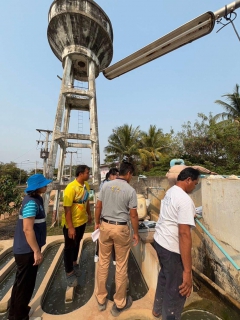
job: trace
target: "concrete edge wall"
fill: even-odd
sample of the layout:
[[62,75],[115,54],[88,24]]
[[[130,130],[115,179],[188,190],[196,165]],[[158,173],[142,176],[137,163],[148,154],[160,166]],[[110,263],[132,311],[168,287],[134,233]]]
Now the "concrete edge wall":
[[[236,269],[219,249],[212,241],[203,231],[198,224],[192,233],[193,244],[192,251],[193,262],[193,266],[211,280],[222,289],[230,296],[237,301],[240,302],[240,272]],[[235,255],[236,257],[236,252],[229,246],[218,240],[218,242],[233,259]],[[204,221],[201,220],[201,223],[204,224]]]
[[209,231],[219,240],[228,244],[240,253],[240,241],[236,241],[239,237],[240,215],[240,180],[220,179],[206,179],[202,181],[202,192],[203,214],[204,222]]

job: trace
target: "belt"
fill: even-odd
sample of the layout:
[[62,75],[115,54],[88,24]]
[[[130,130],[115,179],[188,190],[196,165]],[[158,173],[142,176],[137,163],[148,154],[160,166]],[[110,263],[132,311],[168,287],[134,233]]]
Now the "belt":
[[104,218],[102,218],[103,221],[109,224],[120,225],[127,225],[127,222],[123,222],[113,221],[108,220]]

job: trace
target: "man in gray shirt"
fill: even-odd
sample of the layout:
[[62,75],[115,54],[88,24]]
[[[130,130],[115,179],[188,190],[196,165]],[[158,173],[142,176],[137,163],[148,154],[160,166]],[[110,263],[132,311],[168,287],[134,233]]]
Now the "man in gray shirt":
[[111,312],[115,318],[123,311],[131,307],[132,303],[132,298],[126,295],[128,275],[127,274],[131,239],[130,238],[129,221],[131,220],[133,231],[133,236],[134,246],[139,243],[138,226],[137,199],[135,190],[129,184],[134,172],[134,167],[131,163],[123,162],[120,167],[119,176],[118,178],[103,185],[98,197],[95,213],[95,230],[100,228],[99,245],[99,261],[97,275],[97,283],[96,296],[99,310],[102,311],[106,309],[106,299],[107,295],[106,282],[108,275],[110,259],[113,246],[114,246],[116,258],[116,272],[115,276],[116,288],[116,292],[114,296],[114,303]]

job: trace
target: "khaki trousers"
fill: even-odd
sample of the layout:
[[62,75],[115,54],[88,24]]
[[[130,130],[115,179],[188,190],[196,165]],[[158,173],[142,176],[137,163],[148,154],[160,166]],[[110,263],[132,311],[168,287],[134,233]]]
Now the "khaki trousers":
[[116,282],[116,292],[113,298],[115,303],[118,308],[123,308],[126,304],[126,294],[128,278],[128,261],[130,249],[130,231],[128,225],[115,225],[102,222],[100,226],[99,247],[99,258],[97,276],[97,284],[96,295],[97,299],[100,304],[104,304],[107,296],[106,283],[108,275],[109,267],[113,245],[115,249],[116,263],[115,284]]

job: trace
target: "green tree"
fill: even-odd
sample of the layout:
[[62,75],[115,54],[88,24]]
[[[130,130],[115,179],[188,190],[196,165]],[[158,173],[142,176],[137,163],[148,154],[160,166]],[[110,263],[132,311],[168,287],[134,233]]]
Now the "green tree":
[[18,168],[14,162],[6,163],[5,164],[1,162],[0,165],[0,175],[6,175],[10,176],[12,180],[19,183],[20,175],[20,169],[21,171],[21,179],[20,183],[25,183],[27,179],[28,175],[28,174],[25,170]]
[[140,148],[139,150],[141,161],[142,169],[148,171],[152,168],[159,164],[160,159],[166,157],[167,155],[171,150],[171,134],[164,134],[161,129],[157,129],[156,125],[150,125],[148,132],[141,132],[140,138],[141,138]]
[[38,168],[36,169],[32,169],[29,173],[28,175],[30,176],[35,174],[35,173],[39,174],[43,174],[43,169]]
[[22,200],[21,191],[17,186],[17,182],[12,179],[11,176],[7,175],[2,175],[0,178],[0,213],[2,214],[7,213],[12,214],[12,213],[20,208]]
[[121,162],[125,158],[132,163],[137,164],[139,159],[139,143],[140,133],[139,126],[135,128],[131,125],[125,124],[123,126],[117,127],[112,130],[112,134],[108,137],[108,145],[104,149],[105,155],[106,157],[104,161],[107,163],[112,163],[115,161]]
[[239,121],[240,117],[240,103],[239,86],[237,83],[236,85],[233,92],[234,93],[228,93],[222,96],[222,97],[226,97],[226,100],[227,102],[220,100],[216,100],[215,103],[219,104],[225,111],[214,116],[214,118],[216,121],[220,119],[225,120],[235,120]]
[[205,114],[198,114],[199,119],[192,125],[189,121],[182,126],[182,131],[178,133],[178,135],[182,141],[182,145],[181,156],[185,161],[187,165],[198,164],[207,167],[209,170],[214,171],[220,174],[240,174],[240,168],[239,164],[240,156],[240,150],[239,146],[240,136],[240,127],[238,122],[234,122],[216,123],[215,117],[210,114],[208,118]]

